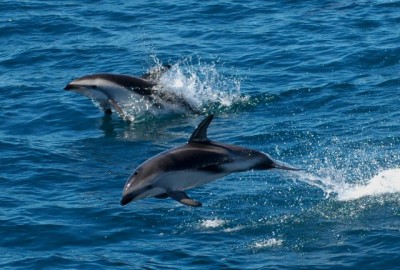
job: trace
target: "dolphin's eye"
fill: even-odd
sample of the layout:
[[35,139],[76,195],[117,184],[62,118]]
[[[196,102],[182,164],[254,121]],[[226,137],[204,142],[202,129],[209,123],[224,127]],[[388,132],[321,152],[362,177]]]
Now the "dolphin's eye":
[[93,89],[96,89],[97,87],[97,85],[91,85],[92,90]]
[[135,176],[139,174],[138,173],[140,172],[136,171],[134,173]]
[[148,186],[147,187],[148,191],[149,190],[153,188],[153,187],[154,186],[150,185]]

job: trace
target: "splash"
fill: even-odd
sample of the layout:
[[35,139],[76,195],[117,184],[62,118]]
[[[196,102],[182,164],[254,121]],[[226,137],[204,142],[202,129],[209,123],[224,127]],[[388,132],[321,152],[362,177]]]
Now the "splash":
[[202,61],[198,59],[196,64],[191,58],[187,58],[171,66],[170,70],[161,76],[159,83],[166,91],[180,96],[197,111],[206,113],[209,110],[226,110],[238,103],[245,102],[250,98],[241,94],[240,87],[240,79],[233,76],[226,76],[219,72],[217,65],[213,62],[209,64],[202,63]]
[[300,180],[323,190],[327,197],[334,195],[340,201],[349,201],[358,199],[369,196],[379,196],[385,194],[396,193],[400,193],[400,168],[396,168],[394,169],[388,169],[380,172],[369,179],[360,180],[356,183],[350,183],[340,176],[336,175],[336,177],[330,176],[321,177],[305,173],[299,173]]
[[138,98],[136,97],[132,97],[126,101],[122,104],[120,104],[120,106],[124,114],[120,116],[125,120],[129,120],[127,121],[133,122],[140,116],[145,114],[154,115],[158,113],[157,107],[154,106],[154,103],[145,97]]
[[[240,78],[233,76],[227,76],[222,74],[218,69],[216,63],[207,64],[198,59],[196,64],[191,57],[178,62],[165,72],[157,75],[157,85],[154,89],[162,94],[158,97],[138,99],[134,97],[122,104],[122,108],[126,119],[132,121],[141,116],[156,116],[174,113],[180,114],[197,113],[210,113],[230,111],[248,102],[249,97],[241,94],[240,85]],[[162,64],[158,59],[154,58],[155,65],[149,69],[149,72],[162,69]]]

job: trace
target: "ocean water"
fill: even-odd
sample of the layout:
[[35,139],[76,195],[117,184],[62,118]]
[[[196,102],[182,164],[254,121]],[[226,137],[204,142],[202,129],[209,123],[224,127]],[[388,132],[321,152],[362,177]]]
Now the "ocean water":
[[[0,19],[0,201],[0,269],[398,269],[400,261],[400,2],[396,1],[108,1],[16,1],[3,0],[0,4],[2,15]],[[119,205],[122,189],[129,175],[140,163],[158,153],[186,142],[195,126],[209,113],[216,115],[208,130],[211,140],[244,146],[266,152],[276,159],[305,170],[299,172],[259,171],[233,174],[188,192],[190,196],[204,204],[202,208],[191,208],[170,200],[145,199],[123,206]],[[93,73],[108,72],[139,76],[163,63],[172,64],[172,69],[163,75],[160,82],[171,91],[179,92],[199,109],[198,113],[133,108],[128,113],[131,124],[114,114],[107,118],[88,98],[63,90],[64,86],[74,78]]]

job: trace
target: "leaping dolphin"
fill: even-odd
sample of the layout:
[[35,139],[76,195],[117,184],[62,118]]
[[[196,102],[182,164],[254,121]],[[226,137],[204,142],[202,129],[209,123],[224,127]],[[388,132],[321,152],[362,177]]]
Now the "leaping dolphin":
[[134,99],[145,102],[160,108],[167,104],[175,105],[187,110],[194,110],[190,104],[181,96],[168,91],[164,91],[162,87],[158,87],[158,82],[163,72],[172,67],[169,65],[165,65],[150,72],[144,75],[140,78],[127,75],[104,73],[93,74],[84,76],[74,80],[67,84],[64,89],[76,92],[92,99],[101,107],[106,114],[111,114],[113,107],[123,119],[125,115],[123,108],[125,104]]
[[288,170],[298,170],[298,169],[284,165],[270,158],[267,154],[257,151],[233,145],[223,144],[211,141],[207,137],[207,129],[213,118],[213,115],[209,115],[197,127],[186,144],[161,153],[147,160],[138,167],[127,180],[122,193],[121,205],[125,205],[132,201],[143,199],[148,197],[165,198],[169,197],[183,204],[194,207],[198,207],[203,204],[190,198],[184,191],[190,189],[203,185],[232,173],[250,170],[266,170],[274,168]]

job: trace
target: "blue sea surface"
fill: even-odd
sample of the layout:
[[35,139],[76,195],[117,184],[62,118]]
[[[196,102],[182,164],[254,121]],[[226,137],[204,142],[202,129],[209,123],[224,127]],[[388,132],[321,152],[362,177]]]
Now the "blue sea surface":
[[[45,1],[35,0],[17,1],[3,0],[0,4],[0,157],[0,269],[399,269],[400,259],[400,2],[387,0],[359,1],[106,1]],[[305,170],[298,172],[276,170],[236,173],[187,192],[191,197],[203,203],[202,208],[190,208],[170,199],[147,198],[121,207],[120,201],[122,190],[128,177],[139,164],[160,152],[185,143],[199,122],[210,113],[216,115],[209,128],[209,138],[215,141],[239,145],[265,152],[276,159]],[[122,120],[117,113],[107,117],[88,98],[62,89],[71,80],[88,74],[106,72],[140,76],[163,63],[172,65],[172,69],[161,78],[171,91],[180,91],[200,108],[200,113],[134,110],[128,113],[132,123]]]

